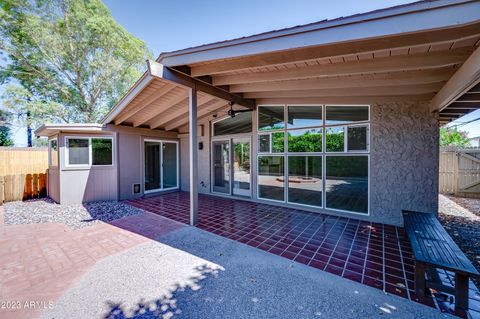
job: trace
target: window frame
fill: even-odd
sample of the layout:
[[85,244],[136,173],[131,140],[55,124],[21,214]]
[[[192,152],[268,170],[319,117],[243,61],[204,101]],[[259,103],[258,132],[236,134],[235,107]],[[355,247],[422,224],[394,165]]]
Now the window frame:
[[[311,104],[286,103],[282,104],[262,104],[257,106],[256,122],[254,128],[254,133],[256,137],[256,148],[257,152],[256,156],[257,166],[256,172],[257,184],[257,190],[256,199],[263,201],[270,201],[287,205],[307,207],[313,209],[321,209],[349,214],[353,214],[361,216],[370,216],[370,135],[371,105],[367,104],[333,104],[317,103]],[[367,156],[368,166],[368,182],[367,213],[342,210],[327,207],[326,194],[326,164],[328,156]],[[322,157],[322,206],[316,206],[305,204],[299,204],[288,201],[288,158],[291,156],[318,156]],[[284,200],[280,201],[264,198],[259,196],[259,168],[258,161],[260,156],[284,156]],[[321,129],[322,133],[322,147],[320,152],[288,152],[288,132],[298,130],[307,130],[309,129]],[[288,114],[289,106],[309,106],[316,107],[321,106],[322,110],[322,124],[319,126],[308,126],[300,128],[289,128],[288,121]],[[353,107],[367,107],[368,111],[368,120],[360,121],[350,123],[332,124],[326,124],[326,114],[328,106]],[[259,129],[259,109],[264,106],[284,106],[284,128],[280,129],[263,131]],[[329,127],[343,127],[344,131],[344,147],[343,151],[331,152],[326,150],[326,132]],[[348,127],[367,127],[366,140],[367,150],[348,150]],[[272,152],[272,139],[271,134],[277,132],[284,132],[284,152],[276,153]],[[270,145],[269,152],[260,152],[259,136],[269,134]]]
[[[58,167],[59,165],[59,152],[58,137],[54,137],[54,138],[48,140],[48,163],[49,167]],[[52,147],[51,144],[54,140],[55,141],[57,145],[56,144],[57,150],[57,163],[56,165],[52,165],[52,156],[51,151]]]
[[[64,163],[66,168],[94,168],[111,167],[115,166],[115,145],[113,136],[102,136],[104,135],[96,136],[84,136],[79,135],[79,136],[64,136],[65,148],[65,158]],[[92,139],[110,139],[112,143],[112,164],[92,165],[93,157]],[[69,146],[68,139],[79,139],[88,140],[88,157],[89,159],[88,164],[69,164]]]

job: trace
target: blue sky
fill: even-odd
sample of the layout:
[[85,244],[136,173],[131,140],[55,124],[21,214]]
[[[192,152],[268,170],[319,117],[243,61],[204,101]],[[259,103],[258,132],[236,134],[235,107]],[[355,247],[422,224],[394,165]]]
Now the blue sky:
[[[325,19],[331,19],[354,14],[411,2],[399,0],[339,0],[335,1],[301,0],[292,1],[278,0],[243,0],[239,1],[217,0],[204,0],[200,1],[188,0],[103,0],[110,10],[114,18],[131,33],[145,41],[156,58],[160,53],[218,41],[226,40],[292,26],[309,23]],[[26,145],[25,129],[13,127],[16,145]],[[477,122],[461,128],[474,133],[471,135],[480,135],[480,126]],[[480,117],[480,111],[476,111],[474,115],[470,115],[471,118]]]

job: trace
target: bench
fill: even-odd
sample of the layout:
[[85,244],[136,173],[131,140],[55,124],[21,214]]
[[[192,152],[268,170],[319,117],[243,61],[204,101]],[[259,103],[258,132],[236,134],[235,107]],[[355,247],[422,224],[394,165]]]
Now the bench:
[[[468,310],[468,299],[469,277],[480,275],[478,271],[469,260],[448,234],[434,214],[408,211],[403,210],[403,214],[406,233],[410,241],[414,256],[415,262],[415,286],[416,294],[421,298],[425,297],[426,288],[432,288],[454,294],[455,298],[455,314],[465,318]],[[434,282],[427,281],[425,275],[426,269],[437,268],[455,272],[455,288],[448,287]]]

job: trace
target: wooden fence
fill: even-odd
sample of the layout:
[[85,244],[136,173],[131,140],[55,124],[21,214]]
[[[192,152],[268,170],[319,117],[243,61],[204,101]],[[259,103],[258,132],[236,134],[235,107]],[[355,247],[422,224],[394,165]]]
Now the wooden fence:
[[45,197],[47,194],[47,180],[48,158],[48,152],[47,148],[28,148],[0,147],[0,206],[4,202],[24,200],[27,199]]
[[439,179],[439,192],[445,194],[452,194],[458,196],[480,198],[480,149],[478,148],[457,149],[453,148],[441,149],[440,156]]

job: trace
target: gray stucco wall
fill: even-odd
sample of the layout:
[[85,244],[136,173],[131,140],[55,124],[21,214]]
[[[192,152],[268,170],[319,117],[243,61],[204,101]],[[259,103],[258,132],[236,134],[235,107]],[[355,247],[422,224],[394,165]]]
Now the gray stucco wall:
[[438,209],[438,173],[439,151],[439,129],[436,119],[429,110],[427,103],[390,103],[373,105],[371,109],[371,147],[370,180],[370,204],[371,220],[389,224],[402,225],[403,221],[401,210],[406,209],[437,213]]

